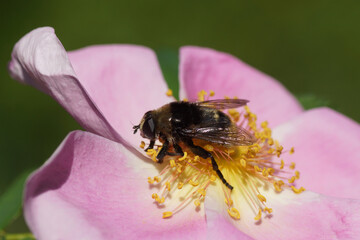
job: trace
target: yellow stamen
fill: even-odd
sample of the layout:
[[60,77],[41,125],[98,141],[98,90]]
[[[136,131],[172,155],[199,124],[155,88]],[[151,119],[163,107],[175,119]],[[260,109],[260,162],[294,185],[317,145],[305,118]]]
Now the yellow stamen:
[[163,218],[167,218],[171,217],[173,213],[169,211],[165,212],[163,212]]
[[295,173],[295,178],[298,179],[300,178],[300,172],[296,170]]
[[239,146],[239,151],[241,155],[246,155],[248,153],[249,149],[249,147],[245,146]]
[[205,144],[204,149],[210,152],[214,151],[214,147],[211,145],[206,145]]
[[165,185],[166,185],[166,189],[170,192],[171,189],[170,182],[166,182]]
[[211,89],[209,94],[211,97],[215,95],[215,92],[212,90]]
[[262,173],[262,174],[264,177],[268,177],[269,174],[266,168],[263,168]]
[[178,189],[182,189],[182,188],[184,184],[181,182],[179,182],[177,186]]
[[143,141],[141,141],[140,148],[144,149],[145,146],[145,142]]
[[266,199],[263,195],[259,194],[257,196],[260,201],[262,202],[266,202]]
[[195,187],[199,185],[199,182],[195,182],[192,180],[189,181],[189,182],[191,185]]
[[281,162],[280,169],[283,169],[284,167],[284,161],[282,159]]
[[176,164],[174,160],[172,160],[174,159],[170,160],[170,165],[172,168],[176,167]]
[[154,182],[154,180],[150,177],[148,177],[148,182],[149,184],[153,184]]
[[298,189],[293,186],[291,186],[291,187],[294,193],[295,192],[297,194],[301,193],[306,190],[304,189],[306,188],[301,187]]
[[258,212],[258,213],[255,217],[254,219],[257,221],[261,219],[261,214],[262,212],[260,208]]
[[166,95],[170,97],[171,95],[172,97],[173,93],[171,89],[168,89],[166,93]]
[[273,212],[273,210],[274,209],[265,207],[264,211],[267,211],[269,214]]
[[245,168],[246,166],[246,160],[244,159],[240,159],[240,162],[241,166]]
[[295,163],[293,162],[292,161],[289,167],[291,169],[295,169]]
[[204,198],[206,195],[206,190],[204,189],[198,189],[197,192],[200,193]]
[[200,206],[200,200],[198,199],[197,198],[194,202],[195,206],[198,207]]
[[233,202],[233,201],[234,200],[225,198],[225,202],[228,206],[232,206]]
[[212,182],[216,181],[217,177],[215,175],[211,175],[210,179]]
[[240,215],[239,211],[235,208],[234,207],[227,210],[229,215],[233,218],[237,220],[240,219]]
[[294,183],[295,179],[295,177],[293,176],[289,179],[288,180],[289,183]]
[[188,100],[189,99],[185,98],[181,101],[188,102]]
[[161,180],[161,178],[157,176],[155,176],[154,179],[155,182],[160,182]]
[[289,152],[289,154],[293,154],[295,152],[294,147],[292,147]]
[[180,158],[177,160],[181,161],[185,160],[187,156],[187,152],[184,152],[184,155]]

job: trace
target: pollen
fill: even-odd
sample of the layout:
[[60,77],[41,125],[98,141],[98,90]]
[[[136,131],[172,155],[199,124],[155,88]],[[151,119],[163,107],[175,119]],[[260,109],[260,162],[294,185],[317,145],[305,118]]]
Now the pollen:
[[[152,195],[153,202],[164,207],[163,218],[172,217],[189,205],[194,211],[200,207],[211,187],[213,191],[217,191],[225,197],[221,204],[225,204],[229,216],[235,220],[240,220],[240,213],[243,218],[249,214],[243,214],[242,211],[252,211],[254,221],[259,221],[264,216],[271,214],[276,215],[276,208],[271,208],[271,195],[276,194],[280,196],[285,191],[289,191],[293,194],[300,194],[305,191],[304,187],[295,188],[296,182],[300,177],[300,172],[295,169],[295,163],[286,162],[286,155],[294,153],[294,148],[286,149],[273,137],[269,122],[265,121],[257,125],[257,116],[246,105],[243,109],[230,109],[225,112],[233,123],[250,133],[254,138],[253,144],[249,145],[244,144],[239,146],[226,146],[215,144],[210,141],[194,140],[194,144],[202,148],[211,154],[224,178],[233,188],[232,190],[225,186],[214,169],[210,158],[205,159],[195,154],[189,146],[180,145],[184,153],[184,156],[165,156],[163,168],[156,177],[147,177],[148,183],[158,191]],[[203,90],[198,93],[198,101],[208,100],[216,94],[212,91],[207,92]],[[153,161],[157,161],[156,157],[161,149],[160,145],[156,149],[149,149],[146,153]],[[145,143],[141,142],[141,147],[145,148]]]
[[140,148],[144,149],[145,146],[145,142],[143,141],[141,141]]
[[173,91],[170,89],[168,89],[166,93],[166,95],[170,97],[171,96],[173,96]]

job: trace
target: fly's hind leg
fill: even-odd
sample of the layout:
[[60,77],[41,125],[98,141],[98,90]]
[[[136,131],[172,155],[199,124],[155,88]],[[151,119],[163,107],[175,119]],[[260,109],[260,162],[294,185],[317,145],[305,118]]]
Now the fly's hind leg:
[[192,139],[188,139],[187,138],[186,143],[193,153],[204,159],[210,158],[211,160],[212,165],[213,169],[217,174],[225,186],[229,188],[231,190],[234,188],[227,182],[222,173],[219,169],[217,163],[211,153],[202,148],[202,147],[194,145]]

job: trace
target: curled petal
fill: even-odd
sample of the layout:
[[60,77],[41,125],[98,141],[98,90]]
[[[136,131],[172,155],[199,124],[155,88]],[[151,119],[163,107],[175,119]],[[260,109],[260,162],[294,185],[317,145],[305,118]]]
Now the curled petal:
[[24,210],[26,220],[31,230],[38,239],[181,239],[201,239],[205,233],[205,220],[203,211],[197,212],[190,208],[185,208],[170,219],[162,219],[162,212],[166,211],[166,207],[157,206],[152,202],[151,195],[153,191],[146,183],[147,177],[158,173],[152,163],[147,163],[139,159],[120,144],[86,132],[77,131],[69,134],[62,144],[47,162],[29,178],[26,186]]
[[295,153],[285,157],[288,162],[296,162],[296,168],[300,173],[300,179],[297,181],[299,185],[303,186],[307,189],[331,196],[346,198],[353,198],[360,199],[360,174],[360,128],[359,124],[344,116],[328,108],[319,108],[308,111],[289,122],[280,126],[274,130],[274,138],[279,139],[284,145],[285,149],[289,149],[295,145]]
[[198,92],[202,89],[206,91],[215,90],[215,98],[224,98],[225,95],[231,97],[236,97],[250,100],[249,105],[253,112],[259,115],[259,121],[268,120],[271,126],[275,126],[292,118],[302,112],[302,108],[292,95],[277,81],[242,62],[231,55],[209,49],[197,47],[182,47],[180,53],[180,93],[181,97],[186,97],[192,100],[196,100]]
[[132,134],[132,125],[138,123],[145,112],[162,105],[171,99],[165,96],[167,88],[162,76],[156,56],[151,50],[144,47],[127,45],[94,46],[72,52],[68,55],[52,28],[45,27],[36,29],[26,35],[15,45],[9,65],[9,70],[12,77],[23,83],[31,85],[51,96],[57,101],[87,130],[115,141],[125,142],[124,139],[134,145],[139,145],[140,136]]

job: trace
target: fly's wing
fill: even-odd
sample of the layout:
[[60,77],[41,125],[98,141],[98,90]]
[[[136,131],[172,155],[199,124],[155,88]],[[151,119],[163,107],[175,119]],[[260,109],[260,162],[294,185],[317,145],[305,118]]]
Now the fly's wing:
[[214,126],[201,126],[186,128],[180,130],[180,134],[184,136],[199,139],[218,144],[226,146],[235,146],[252,145],[255,141],[255,140],[251,133],[244,129],[235,125],[225,128]]
[[194,104],[195,104],[202,107],[206,107],[218,109],[228,109],[237,108],[245,105],[250,101],[243,99],[218,99],[214,100],[211,100],[199,102],[195,102]]

